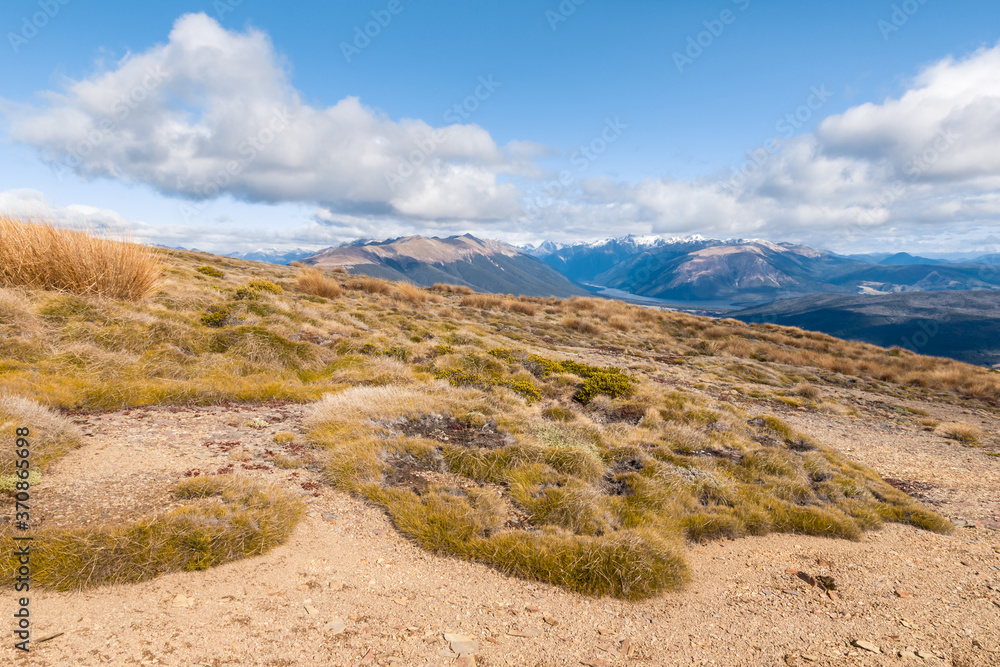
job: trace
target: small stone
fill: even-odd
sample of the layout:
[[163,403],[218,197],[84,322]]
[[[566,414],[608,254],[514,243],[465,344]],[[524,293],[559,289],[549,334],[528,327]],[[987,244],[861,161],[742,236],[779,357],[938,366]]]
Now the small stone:
[[525,609],[525,610],[529,612],[537,612],[541,610],[536,606],[528,605],[527,606],[526,604]]
[[322,519],[328,521],[334,522],[337,518],[337,514],[327,513],[322,513],[321,516]]
[[404,597],[402,598],[394,598],[393,601],[395,603],[402,606],[406,606],[408,603],[408,599]]
[[857,647],[869,652],[874,653],[881,653],[881,649],[873,643],[863,640],[856,639],[851,642],[853,646]]
[[323,632],[338,635],[342,633],[346,630],[346,624],[340,619],[334,619],[323,626]]
[[917,630],[918,626],[911,622],[906,619],[902,619],[899,624],[903,626],[910,629]]
[[448,650],[440,650],[437,655],[444,658],[456,658],[460,656]]
[[320,611],[316,608],[310,605],[305,605],[305,610],[308,616],[309,615],[318,615]]
[[543,633],[540,629],[529,627],[527,627],[521,630],[515,629],[508,630],[507,635],[515,637],[528,638],[532,638],[541,637]]
[[905,660],[914,660],[919,659],[917,655],[911,651],[907,650],[902,650],[898,652],[898,657]]
[[819,662],[820,658],[816,656],[809,654],[801,654],[801,658],[807,662]]
[[477,641],[471,637],[464,637],[463,639],[450,641],[450,646],[451,650],[459,655],[475,654],[479,652],[479,646]]
[[914,599],[912,595],[902,590],[895,590],[895,594],[900,598],[907,599]]
[[478,653],[479,649],[478,642],[474,637],[466,635],[458,634],[445,633],[444,638],[449,643],[451,651],[460,656]]
[[334,591],[339,591],[344,589],[344,582],[329,582],[329,588]]
[[831,600],[835,601],[839,600],[839,596],[835,591],[831,590],[827,590],[826,592],[828,596]]
[[559,625],[559,621],[553,617],[549,616],[544,616],[543,621],[547,624],[554,627]]
[[194,598],[187,597],[182,594],[178,594],[172,601],[172,606],[178,608],[186,608],[194,606]]
[[915,651],[916,656],[922,659],[927,660],[934,658],[934,656],[931,652],[922,650]]

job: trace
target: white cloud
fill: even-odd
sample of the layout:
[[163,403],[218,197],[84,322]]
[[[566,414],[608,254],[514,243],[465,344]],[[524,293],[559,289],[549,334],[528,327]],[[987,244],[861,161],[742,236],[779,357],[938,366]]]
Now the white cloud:
[[[167,195],[209,199],[223,193],[250,202],[303,204],[316,211],[287,229],[255,232],[257,239],[322,244],[353,236],[386,237],[418,232],[443,235],[468,232],[520,242],[584,239],[625,233],[700,234],[715,236],[756,236],[842,248],[866,239],[928,239],[949,229],[961,230],[954,238],[987,234],[1000,217],[1000,46],[982,49],[962,59],[949,57],[922,69],[899,97],[859,105],[821,121],[815,132],[780,141],[762,163],[738,177],[725,174],[689,180],[659,178],[624,184],[600,178],[575,181],[544,194],[554,176],[539,166],[554,157],[550,148],[522,140],[499,147],[487,131],[475,125],[433,126],[419,119],[390,119],[351,96],[323,109],[304,103],[289,82],[285,66],[265,33],[227,31],[202,13],[178,18],[166,44],[126,57],[111,68],[43,96],[40,106],[4,104],[13,138],[87,178],[103,177],[150,185]],[[198,234],[196,225],[170,227],[170,234]],[[200,232],[217,240],[244,230]],[[99,217],[111,214],[80,210],[74,214]]]
[[921,238],[941,233],[945,225],[982,231],[1000,221],[1000,48],[982,49],[961,60],[947,58],[923,70],[899,98],[861,105],[825,119],[814,134],[801,135],[780,143],[763,161],[740,175],[689,180],[649,179],[628,185],[591,180],[580,185],[577,203],[556,202],[536,217],[550,227],[558,218],[571,219],[577,227],[675,234],[699,233],[717,236],[751,236],[800,240],[827,247],[842,246],[881,235],[897,244],[901,237]]
[[38,148],[49,161],[66,165],[85,178],[103,176],[151,185],[164,194],[208,199],[224,192],[245,200],[264,202],[313,202],[354,211],[417,218],[495,219],[513,215],[519,207],[516,187],[498,183],[497,175],[517,170],[517,166],[483,129],[474,125],[431,126],[420,120],[391,120],[350,96],[322,109],[304,103],[288,81],[284,66],[264,32],[229,32],[203,13],[179,17],[166,44],[124,58],[109,70],[80,81],[69,82],[63,92],[46,92],[43,106],[6,105],[13,139]]

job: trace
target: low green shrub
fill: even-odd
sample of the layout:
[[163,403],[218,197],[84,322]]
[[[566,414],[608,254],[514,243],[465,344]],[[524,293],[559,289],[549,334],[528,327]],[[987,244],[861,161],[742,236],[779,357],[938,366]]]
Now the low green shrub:
[[219,278],[224,278],[225,275],[223,271],[217,268],[210,266],[203,266],[196,269],[196,271],[202,274],[210,277]]
[[209,307],[206,313],[201,316],[200,320],[203,325],[215,328],[220,328],[234,324],[236,319],[233,314],[233,306],[228,305],[214,305]]

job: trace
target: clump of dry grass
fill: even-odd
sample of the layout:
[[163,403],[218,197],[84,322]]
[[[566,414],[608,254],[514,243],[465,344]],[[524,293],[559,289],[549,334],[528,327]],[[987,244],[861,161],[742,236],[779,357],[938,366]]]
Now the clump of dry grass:
[[[305,512],[305,504],[273,485],[262,486],[243,478],[231,476],[199,476],[178,483],[173,490],[175,496],[192,502],[164,514],[141,519],[131,524],[36,531],[32,551],[32,581],[42,587],[59,590],[69,590],[101,585],[133,583],[150,579],[168,572],[201,570],[235,560],[262,554],[285,541]],[[16,557],[7,554],[0,563],[0,581],[9,586],[13,583],[18,567]]]
[[296,280],[296,285],[302,291],[317,296],[329,299],[335,299],[341,297],[343,292],[339,282],[329,277],[319,270],[312,268],[305,268],[298,276]]
[[981,428],[975,425],[963,422],[952,421],[938,424],[934,429],[934,432],[945,437],[952,439],[967,445],[975,446],[980,444],[984,436],[984,433]]
[[143,300],[154,292],[161,273],[159,261],[147,248],[124,239],[101,238],[84,232],[57,228],[50,223],[38,221],[25,222],[0,214],[0,284],[66,292],[132,301]]
[[396,292],[400,298],[407,300],[416,305],[426,302],[429,296],[424,289],[416,285],[409,283],[397,283]]
[[792,392],[798,396],[814,400],[820,397],[821,393],[819,389],[814,385],[806,382],[802,382],[793,387]]
[[392,293],[393,289],[393,283],[383,279],[367,276],[356,276],[347,282],[345,286],[350,289],[363,292],[374,295],[388,295]]
[[580,317],[572,316],[563,317],[561,324],[566,328],[584,334],[592,335],[600,332],[600,327],[589,320]]
[[11,479],[16,471],[16,450],[15,443],[18,428],[27,428],[31,468],[36,471],[44,472],[46,467],[63,456],[77,446],[81,436],[79,431],[67,418],[52,410],[22,397],[0,393],[0,439],[8,445],[0,448],[0,485],[4,480]]
[[470,287],[443,283],[437,283],[428,288],[432,291],[444,294],[451,294],[470,295],[474,292]]
[[470,307],[485,310],[491,310],[504,311],[508,301],[503,296],[492,294],[473,293],[463,297],[460,302],[463,307]]
[[[689,573],[680,548],[682,542],[780,531],[858,539],[862,531],[888,521],[906,522],[929,530],[948,531],[949,523],[882,481],[874,472],[850,462],[770,415],[746,419],[737,409],[711,410],[689,394],[643,391],[628,398],[596,397],[587,408],[536,411],[507,395],[468,383],[459,388],[437,384],[428,386],[357,388],[326,396],[308,415],[312,440],[325,448],[325,472],[329,482],[384,507],[398,528],[428,550],[485,562],[509,574],[546,581],[583,593],[639,599],[682,585]],[[478,431],[488,418],[502,431],[478,444],[475,439],[439,438],[429,431],[406,436],[398,425],[412,423],[428,413],[444,413]],[[499,360],[527,364],[554,382],[562,376],[543,372],[544,358],[501,351]],[[413,470],[450,473],[464,479],[407,486]],[[479,374],[491,372],[487,358],[480,360]],[[600,411],[602,422],[587,422],[587,414]],[[511,525],[511,514],[525,517]]]

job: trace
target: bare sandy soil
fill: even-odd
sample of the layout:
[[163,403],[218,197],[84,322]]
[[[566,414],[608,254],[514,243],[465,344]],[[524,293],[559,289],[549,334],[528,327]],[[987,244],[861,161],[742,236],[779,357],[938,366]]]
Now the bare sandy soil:
[[[987,449],[969,448],[921,430],[914,420],[884,407],[887,399],[856,392],[841,395],[865,416],[839,417],[788,408],[782,418],[905,487],[942,514],[968,524],[946,537],[895,524],[868,534],[859,542],[785,535],[688,545],[693,578],[686,590],[639,603],[587,598],[542,584],[507,578],[484,566],[428,554],[399,535],[381,511],[321,484],[317,468],[279,469],[268,463],[272,454],[301,454],[296,445],[276,445],[275,432],[303,433],[301,405],[137,409],[79,418],[86,443],[60,462],[33,492],[38,521],[53,525],[120,520],[171,506],[168,488],[187,474],[233,470],[299,490],[310,509],[288,543],[263,556],[201,572],[171,574],[146,583],[69,593],[32,592],[33,650],[27,655],[15,650],[9,634],[0,647],[0,665],[429,665],[472,664],[444,634],[463,634],[475,643],[475,665],[881,665],[914,664],[1000,665],[1000,461]],[[994,414],[892,399],[893,406],[919,407],[937,418],[976,421],[996,435],[1000,422]],[[832,576],[837,588],[831,596],[795,573]],[[1,596],[11,609],[13,593]]]

